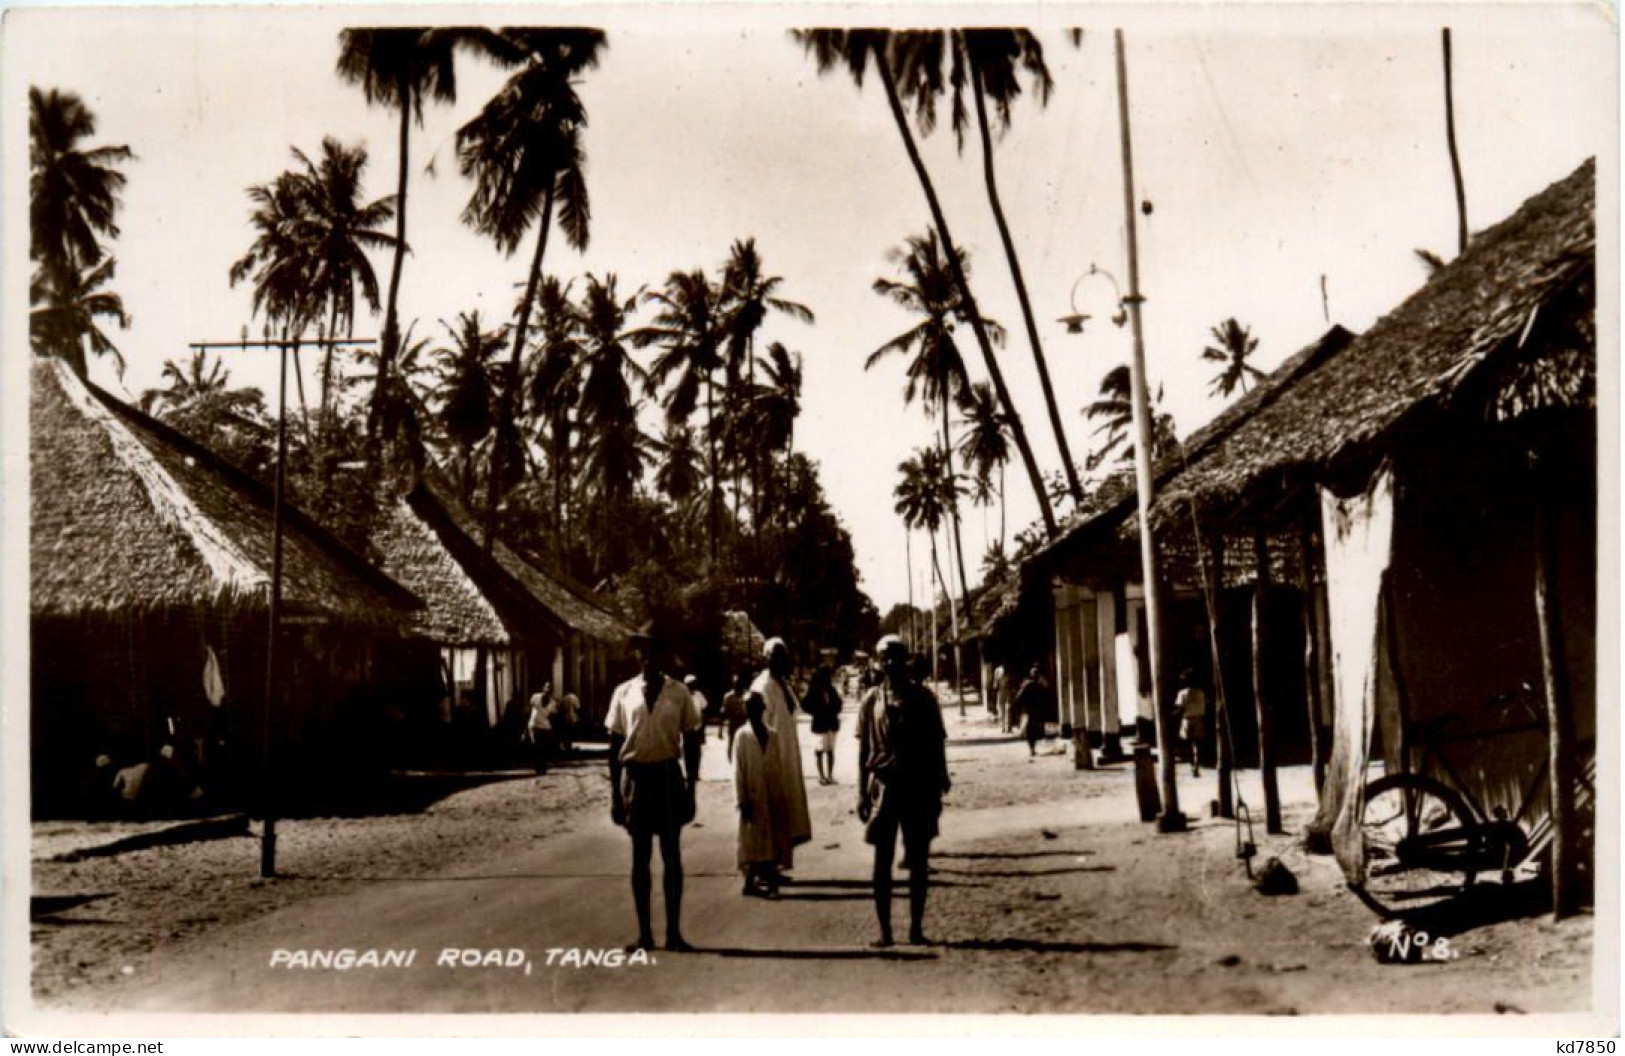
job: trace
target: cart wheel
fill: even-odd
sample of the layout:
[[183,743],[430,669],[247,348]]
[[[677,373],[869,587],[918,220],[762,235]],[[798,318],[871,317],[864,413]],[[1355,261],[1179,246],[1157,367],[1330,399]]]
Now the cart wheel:
[[[1470,809],[1456,792],[1434,779],[1418,774],[1389,774],[1364,786],[1361,826],[1365,858],[1365,881],[1352,889],[1373,910],[1384,917],[1401,916],[1449,901],[1463,893],[1473,882],[1479,828]],[[1411,842],[1425,837],[1425,844],[1420,847]]]

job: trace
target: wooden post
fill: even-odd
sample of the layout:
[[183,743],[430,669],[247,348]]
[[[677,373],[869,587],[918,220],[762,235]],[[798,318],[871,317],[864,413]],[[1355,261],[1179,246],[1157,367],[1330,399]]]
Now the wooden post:
[[1260,530],[1254,532],[1254,549],[1256,577],[1252,617],[1253,646],[1252,671],[1258,731],[1259,763],[1265,803],[1266,831],[1270,834],[1280,834],[1284,832],[1276,773],[1271,714],[1263,684],[1265,676],[1264,652],[1266,633],[1266,616],[1267,594],[1270,583],[1269,556],[1265,533]]
[[1558,563],[1557,541],[1551,520],[1550,499],[1543,488],[1537,485],[1534,517],[1536,549],[1534,591],[1541,650],[1548,734],[1551,819],[1553,832],[1552,855],[1552,906],[1554,922],[1573,914],[1577,903],[1576,864],[1574,832],[1574,737],[1562,637],[1561,612],[1557,581]]
[[1220,627],[1220,612],[1222,597],[1224,549],[1223,533],[1215,530],[1197,544],[1206,548],[1204,567],[1206,583],[1208,633],[1213,666],[1213,676],[1219,816],[1225,818],[1234,818],[1234,762],[1231,729],[1223,678]]
[[1311,750],[1313,782],[1318,802],[1326,771],[1325,746],[1320,721],[1322,710],[1320,690],[1320,675],[1321,657],[1317,625],[1319,613],[1316,597],[1317,589],[1314,571],[1316,560],[1314,537],[1317,525],[1318,504],[1312,503],[1306,507],[1300,534],[1300,559],[1303,577],[1302,616],[1304,635],[1305,694]]

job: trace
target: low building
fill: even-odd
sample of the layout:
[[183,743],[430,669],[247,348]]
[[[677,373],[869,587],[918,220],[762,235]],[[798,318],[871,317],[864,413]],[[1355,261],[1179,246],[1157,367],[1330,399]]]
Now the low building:
[[60,361],[36,359],[32,367],[30,417],[31,528],[30,547],[31,753],[34,816],[81,812],[107,792],[112,768],[159,762],[211,800],[242,803],[257,786],[267,742],[281,774],[302,773],[305,784],[356,771],[382,740],[386,651],[405,639],[424,604],[292,507],[284,507],[280,678],[270,691],[271,737],[266,738],[268,621],[272,560],[273,497],[268,489],[169,427],[83,381]]

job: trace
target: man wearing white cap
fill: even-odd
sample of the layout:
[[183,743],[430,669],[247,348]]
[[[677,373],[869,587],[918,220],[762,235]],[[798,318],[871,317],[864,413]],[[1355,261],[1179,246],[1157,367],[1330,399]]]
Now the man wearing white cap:
[[795,713],[797,702],[787,680],[792,666],[786,642],[775,637],[764,644],[767,667],[752,683],[747,699],[747,708],[760,699],[764,724],[772,731],[763,767],[776,867],[781,871],[793,868],[793,847],[811,840],[810,815],[802,770]]

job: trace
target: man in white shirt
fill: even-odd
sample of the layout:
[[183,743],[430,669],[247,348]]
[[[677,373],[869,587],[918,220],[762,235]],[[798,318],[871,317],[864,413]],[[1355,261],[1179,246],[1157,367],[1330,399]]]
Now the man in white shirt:
[[613,822],[627,829],[633,844],[632,885],[639,929],[638,938],[630,949],[654,949],[651,919],[651,863],[653,844],[657,838],[661,849],[666,917],[666,950],[691,950],[679,931],[684,877],[680,845],[681,827],[693,819],[703,734],[701,715],[686,687],[661,673],[664,650],[657,633],[649,628],[632,638],[643,671],[618,687],[612,697],[605,723],[610,735],[609,751]]

